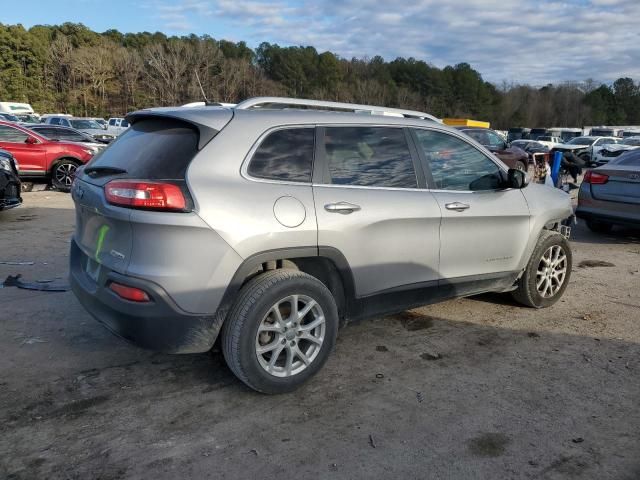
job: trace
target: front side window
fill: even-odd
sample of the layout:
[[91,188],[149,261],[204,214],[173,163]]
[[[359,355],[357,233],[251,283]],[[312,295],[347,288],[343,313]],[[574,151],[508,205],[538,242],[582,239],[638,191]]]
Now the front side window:
[[273,180],[299,182],[311,182],[314,148],[315,128],[291,128],[274,131],[265,138],[255,152],[248,166],[248,174],[257,178]]
[[114,119],[110,119],[109,121],[109,125],[111,126],[115,126],[116,124],[116,120]]
[[498,166],[484,154],[471,145],[456,137],[446,133],[434,131],[415,129],[418,145],[424,153],[429,163],[434,181],[434,188],[441,190],[467,191],[490,190],[500,188],[502,180]]
[[50,124],[55,125],[59,125],[60,123],[60,119],[58,118],[53,118],[50,120]]
[[27,134],[17,129],[8,126],[0,125],[0,142],[19,143],[24,143],[28,137]]
[[417,188],[416,174],[413,162],[403,129],[387,127],[325,127],[324,143],[330,179],[330,183],[340,185],[370,186],[396,188]]

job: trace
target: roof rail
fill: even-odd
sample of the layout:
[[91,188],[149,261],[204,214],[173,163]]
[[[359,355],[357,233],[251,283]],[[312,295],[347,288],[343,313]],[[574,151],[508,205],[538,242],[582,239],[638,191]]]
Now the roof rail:
[[280,97],[254,97],[246,100],[237,104],[234,108],[244,110],[256,108],[269,108],[284,109],[290,107],[309,107],[313,109],[362,113],[367,113],[373,115],[382,115],[411,118],[417,118],[442,123],[439,119],[432,115],[423,112],[377,106],[363,105],[348,103],[303,99]]

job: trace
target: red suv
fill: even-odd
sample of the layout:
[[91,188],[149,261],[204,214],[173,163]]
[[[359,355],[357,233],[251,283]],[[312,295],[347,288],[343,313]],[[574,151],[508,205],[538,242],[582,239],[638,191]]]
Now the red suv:
[[19,172],[21,177],[48,177],[56,189],[69,190],[77,167],[89,161],[93,155],[92,151],[84,146],[73,143],[50,140],[28,129],[10,122],[0,121],[0,148],[11,152],[19,165]]

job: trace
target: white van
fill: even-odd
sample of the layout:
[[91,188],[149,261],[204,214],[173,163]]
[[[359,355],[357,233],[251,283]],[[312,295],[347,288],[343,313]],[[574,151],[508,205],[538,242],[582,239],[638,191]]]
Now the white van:
[[32,115],[35,113],[33,109],[30,104],[25,103],[9,102],[0,102],[0,113],[9,113],[17,116],[22,115]]

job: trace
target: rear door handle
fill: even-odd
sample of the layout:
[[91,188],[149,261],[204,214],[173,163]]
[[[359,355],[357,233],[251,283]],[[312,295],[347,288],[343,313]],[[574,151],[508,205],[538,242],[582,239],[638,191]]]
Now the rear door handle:
[[470,205],[459,202],[452,202],[454,203],[449,203],[445,204],[445,208],[449,210],[454,210],[460,212],[461,212],[470,208]]
[[340,202],[327,204],[324,207],[327,212],[332,213],[348,214],[361,210],[360,206],[346,202]]

